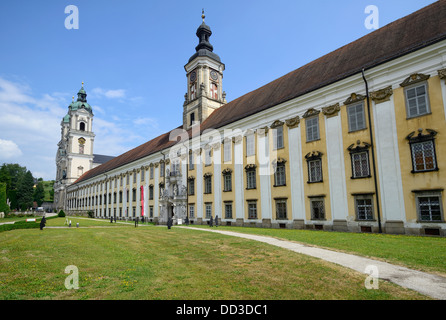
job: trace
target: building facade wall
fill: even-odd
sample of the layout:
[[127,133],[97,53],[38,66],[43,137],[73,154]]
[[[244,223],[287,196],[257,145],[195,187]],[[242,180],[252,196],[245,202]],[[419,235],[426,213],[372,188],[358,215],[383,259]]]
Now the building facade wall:
[[[193,167],[186,167],[189,156],[179,158],[183,184],[193,179],[194,190],[188,194],[188,212],[193,223],[208,224],[209,205],[213,218],[218,215],[220,223],[224,224],[281,228],[301,228],[359,232],[377,232],[380,222],[384,232],[418,234],[446,234],[444,219],[446,176],[443,171],[446,166],[446,117],[445,110],[446,84],[441,72],[446,66],[444,56],[446,42],[439,43],[365,71],[371,93],[367,104],[365,85],[361,75],[355,75],[218,129],[222,142],[209,144],[205,134],[200,142],[192,144]],[[69,187],[69,212],[93,210],[97,216],[107,217],[115,211],[107,211],[107,204],[85,199],[109,195],[104,186],[113,188],[112,195],[125,191],[127,176],[137,174],[136,181],[130,180],[127,218],[131,218],[140,214],[140,185],[147,189],[153,186],[154,198],[146,201],[145,206],[153,208],[153,222],[159,215],[160,182],[165,178],[160,174],[164,157],[160,152]],[[426,83],[429,111],[426,115],[407,117],[406,87],[400,85],[417,73],[428,77]],[[408,138],[418,135],[427,136],[434,131],[433,140],[435,151],[436,170],[413,173],[413,156]],[[421,221],[419,197],[436,196],[440,200],[441,219],[437,221]],[[362,106],[364,124],[358,129],[351,130],[349,108],[352,104]],[[321,181],[310,181],[310,160],[320,159]],[[308,142],[308,120],[318,118],[318,138]],[[278,162],[284,165],[286,182],[277,186],[274,173]],[[248,157],[246,138],[252,132],[255,138],[255,155]],[[361,170],[368,170],[368,174],[356,177],[357,170],[352,159],[363,159],[368,158]],[[274,138],[279,127],[282,131],[283,139],[279,148],[274,149]],[[230,144],[231,161],[224,161],[225,144]],[[248,184],[249,170],[255,171],[255,188]],[[267,158],[267,165],[261,156],[264,148],[272,151]],[[118,213],[126,205],[118,201],[113,206]],[[225,174],[230,176],[231,187],[225,190]],[[211,178],[211,189],[206,189],[206,176]],[[376,175],[373,170],[372,147],[375,155]],[[370,104],[372,129],[370,127],[367,109]],[[211,162],[207,163],[206,154],[211,151]],[[117,182],[122,175],[124,179],[123,187]],[[136,189],[136,199],[132,199],[132,189]],[[151,166],[154,170],[153,177],[148,176]],[[231,206],[230,215],[226,211],[227,204]],[[226,130],[232,130],[232,134],[226,135]],[[146,176],[141,182],[141,173]],[[370,128],[374,134],[370,138]],[[322,203],[323,209],[316,207]],[[121,218],[125,218],[124,208]]]

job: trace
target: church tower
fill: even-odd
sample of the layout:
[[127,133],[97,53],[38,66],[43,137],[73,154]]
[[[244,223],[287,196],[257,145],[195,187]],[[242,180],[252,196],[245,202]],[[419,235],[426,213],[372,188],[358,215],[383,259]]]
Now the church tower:
[[204,23],[205,16],[203,10],[202,17],[203,22],[198,28],[196,32],[199,42],[195,49],[196,53],[190,57],[189,61],[185,66],[187,81],[187,91],[183,108],[183,129],[188,130],[196,122],[202,123],[213,111],[226,103],[226,94],[222,89],[223,71],[225,70],[225,66],[221,61],[219,56],[213,52],[213,47],[209,41],[209,39],[212,34],[210,27]]
[[57,168],[56,177],[56,181],[54,187],[54,207],[58,210],[65,207],[65,191],[66,187],[76,181],[80,176],[93,167],[93,145],[95,135],[92,130],[93,120],[93,114],[91,106],[88,104],[86,99],[87,95],[82,82],[82,86],[77,95],[77,101],[74,101],[74,96],[72,102],[68,107],[68,112],[61,122],[61,138],[58,144],[58,150],[56,156],[56,164]]

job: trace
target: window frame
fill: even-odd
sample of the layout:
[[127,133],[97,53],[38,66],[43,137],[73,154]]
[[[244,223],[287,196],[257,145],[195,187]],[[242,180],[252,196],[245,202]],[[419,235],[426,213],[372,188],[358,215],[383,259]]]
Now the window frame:
[[[427,190],[425,191],[416,192],[415,196],[415,200],[417,215],[417,219],[419,223],[444,223],[444,214],[442,201],[442,197],[441,195],[442,191]],[[420,198],[438,198],[439,208],[439,220],[432,220],[432,216],[430,220],[423,220],[422,218],[420,204]]]
[[255,156],[256,152],[255,137],[254,133],[249,133],[251,134],[246,135],[245,140],[246,138],[246,157]]
[[[354,195],[354,199],[355,215],[357,221],[375,221],[375,213],[374,215],[375,208],[373,194],[357,194],[359,195]],[[370,200],[371,215],[370,218],[367,215],[367,213],[365,213],[365,218],[360,218],[359,214],[360,216],[358,201],[362,201],[363,200]]]
[[211,194],[212,192],[212,176],[208,175],[207,175],[205,176],[204,177],[204,194]]
[[[284,137],[283,124],[272,129],[273,135],[273,150],[283,149],[284,147]],[[279,146],[279,142],[280,140],[280,144]]]
[[[275,164],[274,177],[274,187],[286,186],[286,166],[285,162],[278,162]],[[279,169],[280,167],[280,171]]]
[[[306,142],[309,142],[316,141],[320,140],[320,135],[319,116],[317,115],[313,116],[312,116],[305,119],[305,124],[306,138]],[[313,137],[313,135],[310,140],[309,133],[309,127],[313,127],[315,126],[316,127],[317,137]],[[312,129],[312,134],[314,133],[314,129]],[[313,121],[315,121],[315,124],[312,124]]]
[[[276,220],[288,220],[287,213],[288,215],[287,204],[287,199],[276,199],[275,203],[276,211]],[[279,216],[279,209],[280,205],[284,205],[284,216]]]
[[[349,132],[354,132],[362,130],[367,129],[366,119],[365,115],[364,104],[363,102],[358,102],[360,103],[355,103],[347,106],[347,118],[348,122]],[[358,122],[357,107],[361,106],[362,119],[363,123],[363,127],[358,127]],[[352,112],[355,112],[355,126],[357,127],[353,127],[351,121],[351,116]],[[351,111],[354,110],[356,111]]]
[[[352,175],[351,178],[354,179],[371,178],[370,161],[369,153],[367,149],[361,149],[361,150],[350,152],[351,160]],[[361,171],[362,175],[358,175],[355,169],[355,162],[354,157],[360,155],[362,154],[366,154],[367,168],[367,175],[364,175],[362,171],[362,163],[363,159],[359,159],[360,163]]]
[[[424,82],[418,82],[404,87],[404,96],[406,108],[406,119],[410,119],[422,116],[431,114],[431,111],[429,97],[429,87],[427,81],[422,81]],[[426,112],[421,114],[419,113],[418,100],[417,103],[417,114],[415,115],[411,115],[410,112],[408,93],[409,90],[411,90],[415,89],[415,93],[416,92],[416,88],[420,87],[424,85],[425,93]],[[419,98],[415,95],[415,99]]]
[[[232,201],[225,201],[224,204],[225,219],[233,219],[233,205]],[[228,211],[227,208],[230,208],[230,215],[228,215]]]
[[246,189],[250,190],[252,189],[256,189],[257,185],[256,180],[256,170],[254,169],[247,169],[246,172]]
[[[409,143],[411,156],[412,168],[412,173],[418,173],[425,172],[438,171],[438,163],[436,155],[435,141],[434,137],[429,139],[425,139],[418,141],[410,141]],[[414,154],[414,146],[422,144],[423,145],[427,143],[431,143],[432,148],[433,168],[429,169],[418,170],[417,167],[416,158]],[[426,168],[426,159],[424,155],[425,151],[423,148],[423,163]]]
[[[205,203],[205,219],[210,219],[212,216],[212,203],[208,202],[209,203]],[[209,208],[209,213],[208,211]]]
[[[311,198],[310,199],[310,206],[311,220],[317,220],[319,221],[326,220],[325,200],[323,197],[313,197]],[[314,208],[315,210],[314,203],[316,202],[321,202],[323,211],[322,212],[322,217],[316,217],[314,213]]]
[[[247,205],[248,219],[253,220],[253,219],[257,219],[258,215],[257,205],[257,201],[255,200],[247,200]],[[252,215],[252,212],[254,212],[256,213]],[[253,206],[255,207],[250,207]],[[252,210],[253,209],[255,210]]]

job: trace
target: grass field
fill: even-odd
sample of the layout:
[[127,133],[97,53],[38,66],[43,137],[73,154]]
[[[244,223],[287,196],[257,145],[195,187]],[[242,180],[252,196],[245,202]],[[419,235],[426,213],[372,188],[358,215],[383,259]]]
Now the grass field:
[[[62,228],[65,218],[48,220],[47,227],[60,227],[52,228],[8,231],[0,233],[0,299],[190,299],[194,300],[211,299],[286,300],[309,299],[425,299],[426,297],[384,281],[379,281],[379,290],[367,290],[364,285],[365,275],[320,260],[254,241],[188,229],[175,227],[169,230],[165,227],[146,225],[135,228],[133,224],[111,224],[106,220],[100,221],[72,218],[72,225],[80,222],[80,228]],[[68,265],[75,265],[79,271],[79,290],[67,290],[64,284],[68,275],[64,271]]]

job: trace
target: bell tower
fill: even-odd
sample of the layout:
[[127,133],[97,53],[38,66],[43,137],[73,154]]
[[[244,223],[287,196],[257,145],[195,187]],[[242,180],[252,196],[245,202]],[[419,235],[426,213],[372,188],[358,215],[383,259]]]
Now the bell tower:
[[213,47],[209,41],[212,32],[209,26],[205,24],[204,9],[202,12],[202,23],[198,28],[196,32],[199,42],[195,49],[196,53],[190,57],[189,61],[185,66],[187,81],[187,90],[183,107],[183,129],[188,130],[195,123],[201,123],[216,109],[226,103],[226,94],[222,89],[223,71],[225,70],[225,66],[221,61],[219,56],[213,52]]
[[83,174],[92,168],[94,159],[93,150],[94,139],[95,135],[92,130],[93,122],[93,114],[91,106],[87,102],[87,95],[82,81],[82,86],[77,95],[77,101],[74,101],[74,96],[72,102],[68,107],[68,112],[61,122],[61,138],[58,144],[58,150],[56,156],[56,180],[54,186],[54,205],[56,209],[60,209],[65,208],[65,193],[66,187],[73,183]]

